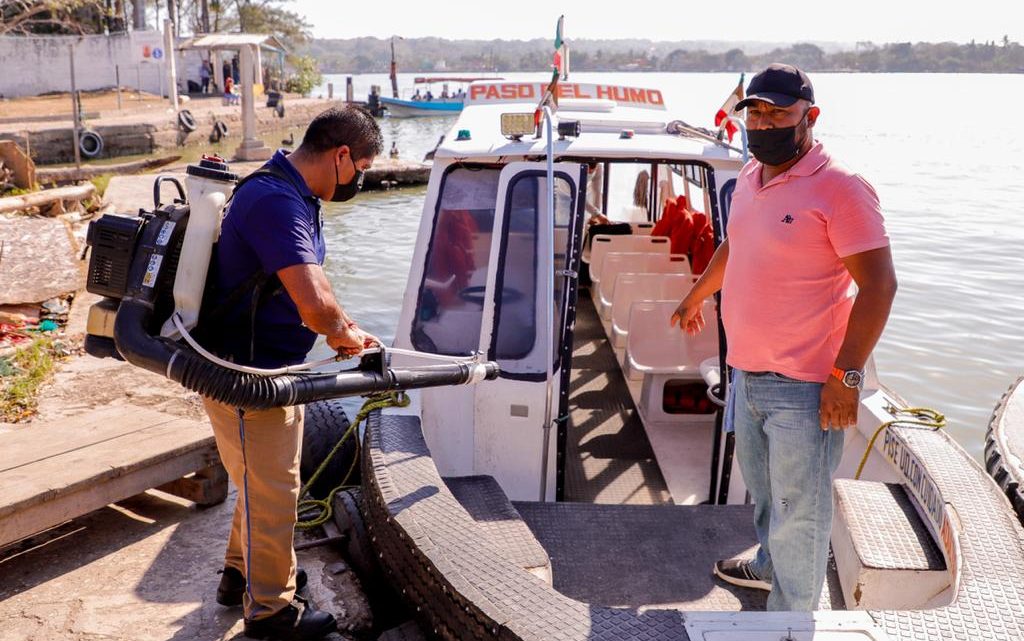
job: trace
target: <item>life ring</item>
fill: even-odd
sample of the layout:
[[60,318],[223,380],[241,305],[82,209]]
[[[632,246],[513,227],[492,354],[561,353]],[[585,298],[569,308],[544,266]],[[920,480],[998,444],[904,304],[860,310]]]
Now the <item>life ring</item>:
[[81,132],[79,139],[79,149],[82,155],[91,158],[98,156],[102,153],[104,145],[101,135],[92,130],[85,130]]
[[177,118],[179,126],[186,132],[190,133],[196,130],[196,122],[194,117],[189,110],[185,109],[178,112]]

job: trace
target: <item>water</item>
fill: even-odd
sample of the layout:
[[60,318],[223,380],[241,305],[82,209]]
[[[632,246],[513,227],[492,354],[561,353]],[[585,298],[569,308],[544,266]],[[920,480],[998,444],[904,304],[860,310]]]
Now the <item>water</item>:
[[[970,453],[981,456],[984,431],[995,403],[1015,377],[1024,373],[1024,226],[1017,222],[1024,209],[1024,182],[1020,175],[1024,153],[1024,121],[1004,115],[1024,98],[1021,76],[934,74],[815,74],[813,79],[821,114],[815,134],[834,155],[865,176],[877,189],[886,215],[900,286],[890,320],[875,354],[882,380],[913,404],[937,408],[949,417],[949,431]],[[326,268],[341,302],[364,327],[385,339],[393,339],[426,190],[421,188],[362,195],[348,204],[328,205],[329,262]],[[671,111],[689,123],[707,125],[738,79],[735,74],[658,74],[574,74],[573,81],[596,81],[662,88]],[[453,118],[381,121],[387,147],[396,140],[405,158],[419,159],[454,122]],[[354,76],[355,96],[364,100],[371,84],[390,87],[385,75]],[[344,92],[344,76],[328,76],[338,96]],[[541,74],[505,74],[508,79],[540,79]],[[400,88],[412,87],[412,74],[399,76]]]

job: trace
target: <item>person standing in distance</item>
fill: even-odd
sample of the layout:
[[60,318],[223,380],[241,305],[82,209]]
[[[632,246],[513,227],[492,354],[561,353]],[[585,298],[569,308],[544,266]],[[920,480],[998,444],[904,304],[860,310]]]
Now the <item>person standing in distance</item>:
[[[214,266],[216,277],[215,322],[208,329],[208,349],[238,364],[268,369],[303,363],[319,334],[342,356],[354,356],[379,341],[361,329],[337,301],[322,266],[326,256],[321,200],[344,201],[357,195],[364,172],[382,150],[383,140],[377,123],[369,113],[355,106],[328,109],[312,120],[299,147],[291,155],[280,149],[265,165],[238,184],[223,221]],[[239,493],[216,600],[224,606],[244,605],[245,635],[253,639],[318,640],[336,629],[333,615],[312,609],[296,591],[305,585],[307,575],[296,567],[293,538],[300,483],[299,467],[303,428],[303,408],[298,406],[247,412],[210,399],[204,399],[221,458]]]
[[774,63],[751,79],[747,97],[735,109],[745,109],[752,161],[741,169],[732,198],[726,240],[670,320],[693,335],[703,329],[702,302],[720,289],[723,320],[728,347],[727,362],[733,371],[728,413],[735,429],[737,459],[753,501],[758,550],[754,560],[719,560],[712,571],[722,580],[736,585],[770,590],[768,610],[816,610],[826,570],[833,506],[831,481],[842,454],[845,429],[856,424],[865,364],[885,327],[898,284],[877,194],[865,180],[836,161],[812,135],[819,113],[810,79],[799,68]]

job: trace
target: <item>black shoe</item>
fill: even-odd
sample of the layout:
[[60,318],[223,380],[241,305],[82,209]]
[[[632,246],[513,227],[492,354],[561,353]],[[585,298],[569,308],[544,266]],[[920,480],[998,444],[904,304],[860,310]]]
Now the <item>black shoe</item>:
[[716,562],[713,573],[727,583],[743,587],[758,589],[766,591],[771,591],[771,583],[765,581],[754,574],[750,567],[751,561],[730,559]]
[[[216,601],[221,605],[231,607],[242,605],[243,597],[246,587],[246,581],[244,575],[237,569],[230,567],[226,567],[218,572],[222,575],[217,591]],[[301,567],[296,570],[296,591],[302,590],[307,584],[307,573]]]
[[312,609],[303,598],[296,596],[290,604],[270,617],[254,621],[246,620],[244,624],[244,635],[252,639],[269,639],[275,641],[311,641],[318,640],[338,629],[335,618],[329,613]]

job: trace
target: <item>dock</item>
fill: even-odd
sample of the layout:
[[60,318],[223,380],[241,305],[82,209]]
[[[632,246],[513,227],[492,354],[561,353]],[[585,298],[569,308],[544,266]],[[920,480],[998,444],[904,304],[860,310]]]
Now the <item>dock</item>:
[[227,497],[227,475],[220,463],[211,429],[206,423],[135,407],[129,413],[122,407],[102,409],[52,422],[0,433],[0,451],[4,452],[0,470],[0,487],[5,488],[0,500],[0,549],[109,504],[155,488],[206,506],[221,502]]

